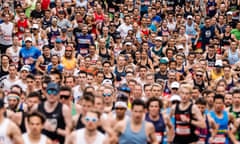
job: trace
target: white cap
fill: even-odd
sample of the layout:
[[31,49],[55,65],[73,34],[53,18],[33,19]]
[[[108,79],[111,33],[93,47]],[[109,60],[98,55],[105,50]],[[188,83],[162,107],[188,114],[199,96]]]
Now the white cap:
[[171,88],[179,88],[179,86],[180,86],[178,82],[175,81],[171,83]]
[[216,66],[222,67],[223,66],[222,61],[223,60],[216,60],[215,65]]
[[104,79],[102,83],[102,85],[103,85],[107,84],[112,85],[112,81],[109,79]]
[[29,72],[31,68],[29,65],[24,65],[21,69],[20,71],[24,71],[24,70]]
[[162,41],[162,37],[158,36],[154,39],[157,40],[158,40]]
[[117,101],[115,104],[115,108],[121,107],[122,108],[127,108],[127,106],[126,102],[121,101]]
[[25,43],[27,41],[31,41],[32,43],[32,38],[31,37],[27,37],[25,40]]
[[170,101],[181,101],[181,97],[178,95],[172,95],[170,99]]
[[225,14],[229,15],[233,15],[233,12],[229,11]]
[[176,46],[178,50],[180,49],[184,49],[183,45],[181,44]]
[[188,15],[187,18],[188,19],[192,19],[193,18],[192,15]]
[[39,28],[38,24],[33,24],[32,28],[35,29],[33,28],[38,29]]
[[126,42],[125,45],[130,45],[131,47],[132,43],[130,42]]

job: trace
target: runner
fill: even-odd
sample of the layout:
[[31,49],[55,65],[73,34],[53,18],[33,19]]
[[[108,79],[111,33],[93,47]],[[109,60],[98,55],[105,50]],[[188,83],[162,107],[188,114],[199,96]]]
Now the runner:
[[46,119],[45,119],[44,115],[38,112],[35,111],[31,113],[27,116],[28,130],[28,132],[23,134],[22,136],[24,141],[24,144],[34,144],[32,143],[41,144],[52,144],[52,141],[48,138],[45,135],[41,134]]
[[132,114],[131,118],[127,121],[122,121],[116,124],[116,125],[114,128],[114,133],[115,131],[117,138],[118,136],[118,140],[117,140],[119,144],[130,143],[145,143],[145,144],[149,141],[148,140],[152,143],[150,144],[157,144],[157,138],[156,138],[154,126],[150,123],[143,120],[144,109],[145,105],[143,101],[139,99],[137,99],[133,101],[132,106]]
[[93,109],[89,111],[88,111],[85,116],[84,121],[86,123],[86,127],[84,128],[73,131],[69,136],[66,141],[65,144],[89,144],[87,143],[96,144],[104,144],[105,137],[102,133],[97,130],[97,127],[100,121],[100,114],[97,110],[93,110]]
[[1,138],[0,142],[4,144],[9,144],[13,143],[20,144],[24,144],[21,134],[20,130],[16,124],[10,120],[4,117],[5,108],[4,107],[4,103],[3,99],[0,99],[0,130],[1,128],[0,135]]
[[179,89],[179,93],[181,97],[181,100],[179,104],[173,105],[172,110],[170,115],[171,117],[174,116],[175,118],[175,135],[173,143],[175,144],[179,144],[192,143],[197,142],[199,138],[198,137],[195,133],[196,128],[206,128],[206,124],[205,124],[203,116],[202,116],[200,111],[195,104],[192,103],[190,97],[192,90],[191,85],[187,84],[181,84]]

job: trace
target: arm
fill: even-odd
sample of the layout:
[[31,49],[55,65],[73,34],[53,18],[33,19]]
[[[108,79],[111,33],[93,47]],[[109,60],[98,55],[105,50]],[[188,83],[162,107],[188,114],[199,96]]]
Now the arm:
[[218,127],[214,120],[212,119],[210,115],[205,115],[208,117],[209,123],[211,130],[210,129],[211,133],[211,137],[215,137],[215,136],[217,133]]
[[70,137],[69,135],[65,141],[65,144],[74,144],[74,140],[76,139],[76,132],[72,132],[70,135]]
[[43,61],[43,57],[41,55],[37,60],[35,66],[36,70],[40,71],[40,72],[44,73],[46,72],[42,70],[39,66]]
[[193,113],[195,118],[197,119],[195,120],[190,120],[190,123],[195,126],[201,128],[206,128],[206,124],[202,115],[200,111],[197,107],[196,105],[193,105],[192,109],[192,113]]
[[11,138],[14,144],[24,144],[24,142],[22,138],[21,132],[19,128],[16,124],[11,121],[10,122],[8,128],[9,131],[8,132],[9,137]]
[[63,115],[65,123],[66,123],[66,126],[64,130],[59,128],[56,130],[57,134],[64,136],[67,136],[70,132],[72,120],[71,113],[70,109],[65,105],[63,105],[62,110]]
[[152,123],[147,122],[146,124],[148,125],[146,125],[148,129],[148,133],[150,133],[148,135],[151,141],[151,144],[158,144],[157,139],[155,133],[155,129]]
[[168,142],[172,142],[174,137],[173,138],[174,134],[174,128],[171,122],[169,117],[166,115],[165,114],[164,119],[165,123],[168,129],[167,134]]

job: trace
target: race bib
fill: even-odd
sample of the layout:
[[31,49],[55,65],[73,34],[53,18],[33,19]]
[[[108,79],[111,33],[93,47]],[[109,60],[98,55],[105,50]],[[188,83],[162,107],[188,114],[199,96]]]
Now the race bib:
[[157,140],[159,143],[163,141],[162,140],[163,134],[160,132],[156,132],[155,134],[157,138]]
[[87,54],[88,52],[88,50],[84,48],[82,49],[80,49],[80,54]]
[[183,126],[177,125],[176,128],[176,134],[181,135],[190,135],[191,131],[189,126]]
[[145,6],[146,5],[150,5],[150,1],[146,0],[148,1],[144,1]]
[[55,35],[54,37],[53,35],[51,38],[51,43],[54,43],[56,39]]
[[109,8],[109,12],[110,12],[114,13],[115,11],[115,9],[113,8]]
[[47,120],[51,125],[53,128],[54,129],[58,128],[57,127],[57,119],[53,118],[51,119],[47,119]]
[[4,35],[3,38],[5,41],[10,41],[12,37],[8,35]]
[[198,142],[196,143],[199,144],[205,144],[205,139],[203,138],[199,138]]
[[226,138],[224,134],[219,134],[215,136],[213,140],[214,143],[219,144],[225,144]]

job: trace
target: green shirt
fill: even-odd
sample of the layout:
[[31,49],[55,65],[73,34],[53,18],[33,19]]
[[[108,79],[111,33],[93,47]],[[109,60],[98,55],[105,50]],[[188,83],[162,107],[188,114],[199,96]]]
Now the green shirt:
[[233,29],[231,32],[231,34],[235,35],[236,39],[239,40],[240,40],[240,30],[236,29]]

